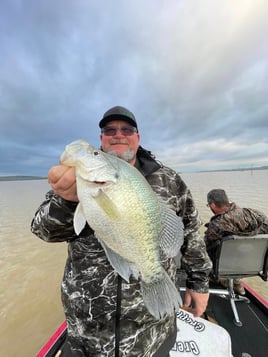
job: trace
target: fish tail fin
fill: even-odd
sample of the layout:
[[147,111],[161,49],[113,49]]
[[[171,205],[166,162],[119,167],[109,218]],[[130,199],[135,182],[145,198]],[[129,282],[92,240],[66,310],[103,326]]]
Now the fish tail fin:
[[175,314],[175,311],[179,310],[179,308],[182,304],[182,302],[180,294],[176,287],[164,269],[163,270],[163,277],[160,279],[148,284],[147,282],[141,281],[141,291],[145,305],[150,313],[156,318],[159,319],[165,315],[169,315],[171,316]]

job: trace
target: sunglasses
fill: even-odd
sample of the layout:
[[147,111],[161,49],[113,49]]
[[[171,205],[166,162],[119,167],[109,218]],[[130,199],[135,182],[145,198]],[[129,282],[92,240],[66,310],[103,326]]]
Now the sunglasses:
[[130,126],[122,127],[114,127],[108,126],[110,127],[104,127],[100,132],[106,136],[115,136],[118,130],[124,136],[131,136],[137,133],[137,129],[134,127],[128,127]]

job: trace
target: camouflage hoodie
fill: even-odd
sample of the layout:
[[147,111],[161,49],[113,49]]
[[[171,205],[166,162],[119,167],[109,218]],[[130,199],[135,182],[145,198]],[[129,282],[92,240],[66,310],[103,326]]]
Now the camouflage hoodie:
[[[101,246],[95,237],[91,228],[87,225],[79,236],[75,235],[73,228],[73,215],[77,204],[63,199],[50,191],[36,213],[31,226],[31,231],[46,242],[68,242],[68,255],[62,285],[62,299],[67,323],[68,335],[68,342],[73,356],[81,357],[88,356],[114,356],[115,346],[115,320],[117,300],[117,275],[111,267]],[[182,249],[181,267],[188,273],[187,286],[199,292],[208,292],[208,276],[211,269],[211,263],[206,252],[204,242],[198,231],[200,224],[191,194],[179,175],[174,171],[159,164],[145,151],[139,150],[137,168],[146,178],[156,193],[183,218],[185,229],[185,240]],[[142,356],[146,357],[157,356],[162,357],[168,354],[175,342],[176,334],[175,317],[167,317],[157,320],[149,314],[144,305],[140,290],[139,282],[134,279],[127,284],[123,279],[121,288],[120,347],[120,356]],[[175,282],[176,276],[176,264],[172,258],[162,264]]]
[[205,233],[205,239],[209,247],[209,241],[214,241],[228,235],[249,236],[255,235],[257,234],[268,233],[268,218],[261,212],[257,210],[249,208],[241,208],[234,203],[231,203],[229,208],[223,213],[217,214],[212,217],[209,223],[205,224],[208,227]]

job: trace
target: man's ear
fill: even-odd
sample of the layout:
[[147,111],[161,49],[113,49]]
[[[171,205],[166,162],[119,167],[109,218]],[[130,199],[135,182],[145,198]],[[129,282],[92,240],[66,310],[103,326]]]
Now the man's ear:
[[219,210],[217,205],[213,202],[211,203],[210,204],[210,208],[214,214],[218,212],[218,210]]

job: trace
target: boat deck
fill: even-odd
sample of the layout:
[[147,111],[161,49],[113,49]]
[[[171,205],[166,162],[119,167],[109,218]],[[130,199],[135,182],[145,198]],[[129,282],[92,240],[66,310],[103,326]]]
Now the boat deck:
[[[207,314],[217,321],[219,325],[226,329],[230,333],[232,344],[232,352],[234,357],[268,357],[268,308],[264,302],[260,303],[258,299],[248,290],[246,285],[246,296],[250,299],[250,303],[244,302],[236,302],[237,311],[242,325],[241,327],[234,325],[234,317],[230,302],[226,296],[221,296],[213,294],[210,294],[209,302],[207,310]],[[213,288],[221,288],[218,286],[213,286]]]
[[[217,322],[219,326],[220,326],[227,330],[231,338],[233,357],[268,357],[268,303],[259,296],[248,286],[244,283],[246,290],[246,295],[249,299],[250,303],[242,302],[237,302],[236,305],[239,317],[242,323],[241,327],[235,325],[233,312],[231,307],[230,300],[223,295],[210,294],[209,301],[206,314]],[[54,357],[59,348],[62,346],[66,337],[66,323],[64,322],[47,343],[35,357]],[[215,289],[222,289],[221,286],[215,284],[209,287]],[[217,357],[216,350],[214,356],[201,356],[206,357]],[[185,291],[181,291],[182,298]]]

